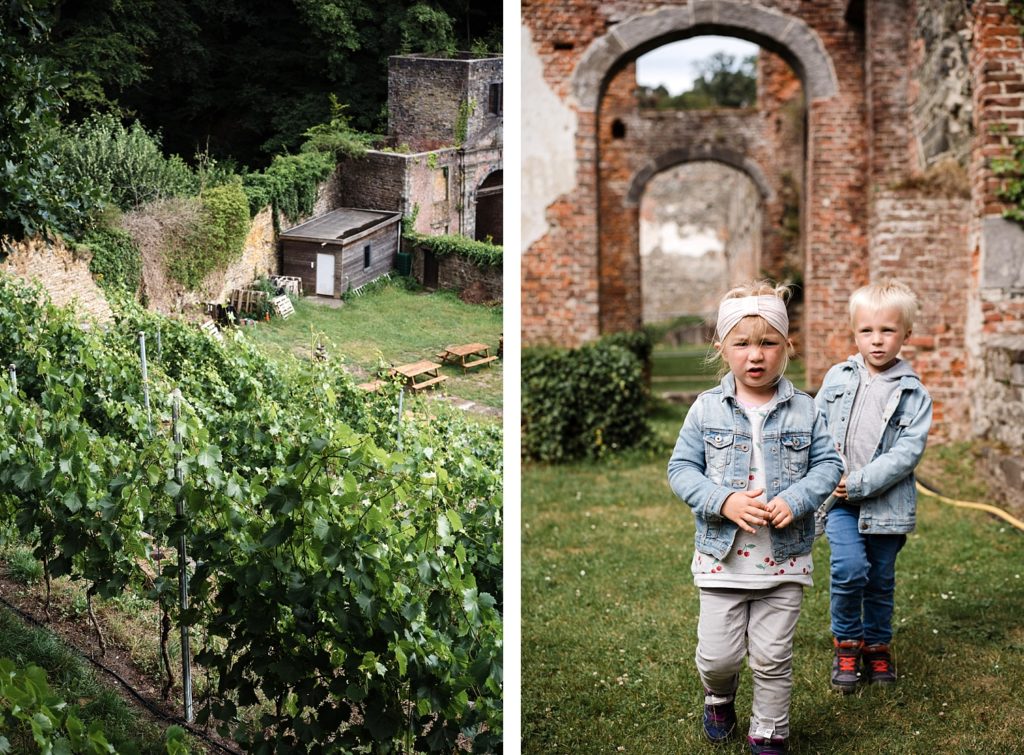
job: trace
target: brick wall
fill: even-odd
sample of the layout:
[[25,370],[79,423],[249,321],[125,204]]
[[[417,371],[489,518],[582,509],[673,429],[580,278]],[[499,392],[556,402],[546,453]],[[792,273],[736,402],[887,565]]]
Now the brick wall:
[[25,280],[39,283],[45,290],[54,304],[58,306],[76,305],[79,311],[101,322],[112,321],[112,312],[102,291],[94,281],[89,271],[91,256],[87,253],[76,253],[67,248],[62,241],[48,242],[38,239],[12,243],[12,253],[0,264],[0,269]]
[[[840,0],[748,3],[702,0],[686,2],[560,2],[527,0],[521,5],[534,50],[541,62],[544,84],[575,110],[576,186],[547,207],[548,233],[523,252],[523,341],[574,344],[593,338],[601,331],[636,327],[639,295],[636,264],[628,256],[612,252],[634,243],[625,236],[638,225],[634,208],[616,205],[607,190],[620,189],[628,171],[609,150],[609,129],[618,108],[625,108],[629,89],[615,77],[654,41],[667,42],[693,34],[728,33],[730,26],[746,39],[766,42],[799,71],[810,101],[807,140],[807,204],[803,231],[806,247],[806,330],[828,335],[809,344],[806,358],[812,383],[846,351],[845,337],[835,335],[835,324],[844,320],[843,305],[851,290],[867,280],[866,193],[867,143],[864,126],[864,34],[844,19],[847,3]],[[631,124],[625,119],[627,139]]]

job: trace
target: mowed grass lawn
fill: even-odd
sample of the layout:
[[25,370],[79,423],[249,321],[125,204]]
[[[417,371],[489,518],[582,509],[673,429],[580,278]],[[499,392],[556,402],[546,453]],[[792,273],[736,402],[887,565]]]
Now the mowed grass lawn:
[[[702,689],[694,666],[698,602],[689,567],[693,549],[693,516],[673,495],[666,481],[666,463],[685,410],[662,410],[654,423],[662,450],[655,454],[564,466],[524,465],[522,481],[522,751],[528,753],[748,753],[744,736],[718,747],[704,742],[701,732]],[[895,650],[901,678],[895,689],[866,689],[845,698],[829,690],[831,643],[828,615],[828,542],[823,538],[814,545],[815,586],[807,590],[796,638],[791,753],[1024,753],[1024,708],[1019,699],[1024,672],[1024,534],[984,513],[950,507],[926,497],[919,501],[919,524],[898,559]],[[740,727],[745,735],[750,709],[750,673],[744,669],[738,701]],[[965,490],[957,479],[929,480],[954,497]]]
[[[708,345],[690,345],[670,346],[659,343],[652,355],[652,391],[655,395],[671,392],[700,392],[718,384],[717,370],[719,362],[708,364],[707,358],[714,350]],[[785,374],[797,388],[802,388],[806,385],[802,360],[792,359]]]
[[[376,370],[380,361],[393,366],[424,360],[436,361],[436,355],[447,345],[481,342],[488,345],[495,355],[502,332],[502,308],[468,304],[449,292],[413,292],[393,283],[351,299],[336,309],[304,298],[295,302],[296,315],[284,320],[278,318],[244,330],[273,357],[309,359],[315,336],[322,333],[330,358],[341,360],[345,368],[364,378]],[[440,370],[449,380],[432,389],[499,409],[502,405],[502,359],[471,369],[464,375],[461,367],[446,365]]]

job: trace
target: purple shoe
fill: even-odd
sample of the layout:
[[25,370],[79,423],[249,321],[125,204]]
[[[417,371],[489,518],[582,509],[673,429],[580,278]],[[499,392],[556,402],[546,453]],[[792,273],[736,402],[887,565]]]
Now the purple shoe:
[[787,751],[787,739],[780,737],[773,737],[769,739],[748,736],[748,741],[752,755],[786,755]]
[[737,720],[734,703],[731,699],[729,702],[715,705],[705,704],[703,718],[703,731],[708,740],[714,743],[724,742],[731,737],[736,728]]

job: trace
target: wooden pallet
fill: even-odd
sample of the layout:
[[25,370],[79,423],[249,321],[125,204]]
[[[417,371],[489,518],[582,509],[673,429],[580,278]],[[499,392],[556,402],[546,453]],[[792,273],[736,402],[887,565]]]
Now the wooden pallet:
[[213,320],[207,320],[200,325],[200,329],[210,337],[223,342],[223,336],[216,324]]
[[291,301],[287,295],[281,295],[271,299],[271,304],[276,312],[282,319],[286,319],[295,313],[295,311]]
[[236,313],[250,312],[256,309],[258,305],[267,299],[268,295],[265,291],[254,290],[250,289],[235,289],[230,296],[230,302]]
[[296,296],[302,296],[302,278],[294,276],[285,276],[279,275],[277,276],[271,276],[270,280],[274,285],[284,289],[285,293]]

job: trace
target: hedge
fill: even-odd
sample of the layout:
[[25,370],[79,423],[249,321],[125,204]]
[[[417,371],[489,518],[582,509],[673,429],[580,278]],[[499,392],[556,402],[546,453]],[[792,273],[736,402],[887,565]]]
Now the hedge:
[[637,446],[649,439],[651,432],[646,420],[648,396],[643,363],[633,352],[615,342],[626,339],[609,338],[576,349],[542,348],[524,348],[522,354],[522,454],[528,459],[550,462],[558,462],[584,458],[598,458],[608,453]]

